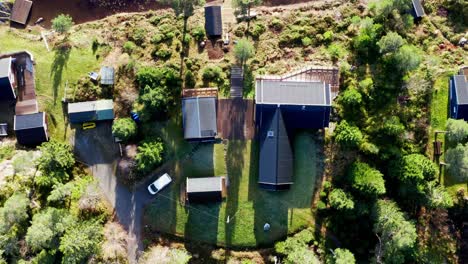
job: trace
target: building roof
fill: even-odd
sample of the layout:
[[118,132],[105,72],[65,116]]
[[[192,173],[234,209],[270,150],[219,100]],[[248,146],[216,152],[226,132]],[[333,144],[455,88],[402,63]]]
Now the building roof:
[[115,77],[114,69],[115,68],[111,67],[103,66],[100,71],[101,79],[101,84],[106,85],[113,85],[114,83],[114,75]]
[[22,24],[26,24],[27,20],[28,17],[32,7],[33,2],[28,0],[16,0],[13,6],[11,13],[10,20],[14,22]]
[[95,111],[109,110],[113,109],[113,101],[111,100],[100,100],[96,101],[92,101],[75,103],[70,103],[68,106],[68,113],[77,113]]
[[187,178],[187,180],[186,189],[187,193],[208,192],[222,192],[222,185],[223,177],[206,177],[204,178]]
[[0,78],[8,77],[8,75],[11,69],[11,57],[6,57],[8,58],[4,58],[0,59]]
[[14,131],[43,127],[45,126],[45,114],[44,112],[40,112],[38,113],[22,115],[15,115],[14,120]]
[[221,36],[222,34],[222,23],[221,6],[206,6],[205,9],[205,29],[208,36]]
[[415,17],[419,18],[424,16],[425,14],[425,12],[422,5],[420,0],[412,0],[413,10]]
[[456,96],[458,105],[468,105],[468,85],[467,81],[466,76],[462,75],[454,75],[453,78],[454,86],[455,84]]
[[188,98],[183,98],[182,101],[183,123],[184,129],[184,135],[186,139],[209,138],[215,137],[217,133],[216,106],[216,97],[192,97]]
[[0,136],[7,136],[8,134],[8,124],[6,123],[0,123]]
[[293,172],[293,154],[287,130],[280,107],[275,107],[277,108],[268,111],[264,111],[262,117],[262,123],[260,129],[260,149],[259,172],[259,184],[282,185],[292,184]]
[[271,104],[294,105],[330,105],[330,94],[329,85],[325,85],[325,82],[309,81],[293,81],[269,79],[257,79],[256,84],[256,104]]

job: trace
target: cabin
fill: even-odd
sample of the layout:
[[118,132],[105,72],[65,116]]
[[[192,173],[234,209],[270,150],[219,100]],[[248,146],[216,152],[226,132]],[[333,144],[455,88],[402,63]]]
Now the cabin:
[[[182,113],[183,117],[184,139],[192,141],[213,141],[217,134],[217,120],[216,107],[217,97],[213,96],[208,96],[204,97],[200,96],[194,97],[186,97],[182,99]],[[190,91],[194,89],[186,89]]]
[[293,183],[293,168],[294,161],[292,144],[295,131],[299,129],[321,129],[328,127],[330,119],[332,95],[330,85],[322,81],[300,80],[285,80],[280,78],[272,79],[261,77],[256,79],[256,93],[255,100],[256,104],[255,113],[255,121],[260,143],[259,160],[259,178],[258,182],[261,188],[272,191],[287,190]]
[[467,77],[465,74],[466,71],[463,69],[461,69],[458,75],[452,76],[449,81],[450,105],[450,117],[454,119],[463,119],[468,122],[468,90]]
[[101,79],[101,85],[110,85],[110,86],[114,85],[114,83],[115,73],[114,68],[105,66],[103,67],[102,67],[100,71]]
[[0,59],[0,101],[12,101],[16,100],[15,87],[16,87],[15,80],[13,64],[13,58],[11,57],[8,57]]
[[421,2],[421,0],[412,0],[412,8],[411,13],[415,20],[418,21],[422,19],[425,15],[425,12]]
[[32,6],[33,2],[29,0],[16,0],[12,8],[11,12],[10,21],[23,25],[26,25]]
[[226,177],[207,177],[203,178],[186,178],[186,201],[196,203],[219,202],[223,201],[226,191]]
[[210,38],[214,38],[221,37],[222,35],[222,19],[221,6],[206,6],[205,9],[205,27],[206,35]]
[[96,101],[92,101],[75,103],[70,103],[68,106],[68,114],[70,123],[74,124],[88,122],[97,121],[112,120],[114,119],[113,102],[112,100],[100,100]]
[[37,113],[22,115],[14,115],[14,130],[19,144],[29,146],[35,146],[39,145],[44,142],[48,141],[49,137],[47,131],[47,121],[46,116],[44,112]]

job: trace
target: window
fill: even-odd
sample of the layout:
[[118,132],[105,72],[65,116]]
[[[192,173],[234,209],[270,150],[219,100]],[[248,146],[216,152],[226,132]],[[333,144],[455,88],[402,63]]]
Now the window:
[[274,136],[274,131],[270,130],[269,132],[268,130],[267,137],[269,138],[273,138]]

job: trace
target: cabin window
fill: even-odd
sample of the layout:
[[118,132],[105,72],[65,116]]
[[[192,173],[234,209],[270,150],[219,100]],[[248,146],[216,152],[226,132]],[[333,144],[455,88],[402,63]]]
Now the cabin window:
[[270,130],[269,132],[268,130],[267,137],[269,138],[273,138],[274,136],[274,131]]

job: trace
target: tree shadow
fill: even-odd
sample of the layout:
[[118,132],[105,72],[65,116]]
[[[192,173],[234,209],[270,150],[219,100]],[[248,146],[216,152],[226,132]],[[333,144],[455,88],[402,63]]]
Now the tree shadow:
[[54,100],[54,106],[56,103],[60,87],[62,84],[63,73],[67,66],[71,51],[72,48],[68,42],[66,37],[62,42],[57,44],[54,48],[54,58],[51,67],[50,72],[50,76],[52,79],[52,84]]

